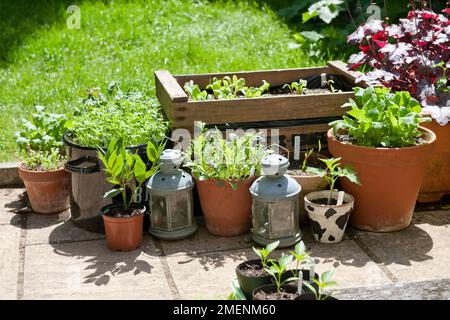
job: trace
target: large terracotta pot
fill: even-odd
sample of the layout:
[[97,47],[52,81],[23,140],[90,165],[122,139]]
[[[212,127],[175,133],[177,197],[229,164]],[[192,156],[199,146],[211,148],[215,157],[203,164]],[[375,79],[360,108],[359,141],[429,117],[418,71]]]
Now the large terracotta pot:
[[201,181],[197,179],[196,185],[198,190],[201,207],[204,215],[207,230],[212,234],[220,236],[235,236],[245,234],[250,230],[251,220],[252,198],[249,189],[251,185],[256,178],[253,177],[237,183],[237,189],[233,190],[230,184],[222,180],[210,179]]
[[117,251],[131,251],[137,249],[142,244],[143,222],[145,207],[141,206],[139,210],[141,213],[130,217],[114,217],[108,215],[109,210],[122,206],[120,202],[119,204],[113,204],[106,206],[101,209],[101,213],[104,223],[107,245],[110,250]]
[[34,171],[25,169],[21,163],[18,166],[18,172],[25,185],[32,210],[37,213],[44,214],[51,214],[61,212],[69,208],[70,196],[70,174],[62,168],[57,170],[47,171]]
[[359,177],[361,185],[355,184],[346,179],[341,180],[342,189],[355,197],[355,203],[354,210],[350,218],[351,225],[362,230],[381,232],[389,232],[404,229],[410,224],[416,201],[425,172],[435,145],[436,137],[433,132],[421,127],[426,144],[402,148],[380,148],[366,147],[343,143],[335,139],[332,128],[328,131],[327,135],[329,152],[335,157],[341,157],[344,165],[352,165]]
[[301,225],[306,223],[308,220],[308,214],[305,208],[305,201],[304,199],[307,194],[316,191],[324,190],[327,188],[328,184],[324,178],[317,175],[290,175],[301,185],[301,190],[299,194],[299,221]]
[[423,123],[423,126],[431,130],[436,134],[436,145],[426,172],[420,191],[418,198],[418,202],[434,202],[438,201],[446,194],[450,194],[450,124],[443,126],[440,125],[434,120],[428,123]]

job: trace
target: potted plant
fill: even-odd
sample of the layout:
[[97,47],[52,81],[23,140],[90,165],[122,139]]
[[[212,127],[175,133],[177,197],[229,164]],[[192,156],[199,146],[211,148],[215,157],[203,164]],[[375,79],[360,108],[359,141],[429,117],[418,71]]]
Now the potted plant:
[[304,199],[305,195],[311,192],[315,191],[324,190],[328,186],[328,182],[323,177],[312,172],[307,170],[310,167],[320,167],[321,162],[319,161],[320,157],[321,147],[321,143],[318,139],[318,148],[316,153],[314,148],[307,149],[303,154],[303,160],[299,169],[293,170],[288,170],[288,174],[290,174],[301,186],[301,190],[299,194],[299,220],[301,225],[307,221],[307,213],[305,209],[304,203]]
[[309,290],[295,299],[298,300],[338,300],[333,297],[331,292],[327,292],[329,287],[338,285],[337,283],[331,280],[334,274],[335,270],[333,267],[332,269],[321,274],[320,278],[311,280],[315,286],[305,281],[304,284],[307,288]]
[[121,195],[122,202],[118,203],[114,203],[103,207],[100,212],[103,218],[107,243],[108,248],[112,250],[125,251],[130,251],[139,247],[142,241],[143,225],[143,218],[146,207],[141,204],[135,203],[137,192],[139,188],[150,176],[157,172],[160,165],[156,164],[160,154],[164,148],[164,144],[156,146],[150,141],[147,145],[147,157],[152,164],[148,170],[145,163],[137,153],[133,154],[127,150],[122,139],[112,139],[108,146],[107,151],[100,149],[98,152],[98,156],[102,163],[106,174],[106,180],[116,187],[104,194],[105,198],[111,199],[117,195]]
[[407,91],[421,103],[423,116],[431,116],[433,121],[422,124],[437,135],[435,150],[429,163],[426,175],[423,180],[418,200],[422,202],[430,202],[437,201],[445,194],[450,194],[450,127],[448,123],[450,119],[450,64],[450,34],[448,30],[450,9],[446,8],[442,14],[435,13],[429,8],[417,8],[415,2],[411,1],[412,9],[404,19],[400,19],[397,24],[390,24],[377,20],[373,20],[361,26],[347,38],[349,43],[358,45],[362,51],[351,56],[349,62],[352,68],[356,68],[361,65],[369,66],[372,71],[360,75],[355,81],[363,81],[367,84],[381,84],[389,88],[393,91]]
[[256,133],[247,132],[241,136],[234,134],[228,140],[223,138],[222,133],[218,130],[207,131],[204,127],[204,123],[200,123],[200,134],[192,140],[191,146],[185,152],[186,162],[185,166],[191,169],[192,175],[196,180],[196,184],[199,195],[201,208],[204,214],[207,230],[214,235],[225,236],[237,236],[248,232],[251,224],[250,218],[251,214],[252,199],[249,188],[260,172],[260,160],[270,152],[262,145],[258,143],[259,137]]
[[376,88],[370,87],[366,89],[355,88],[355,99],[344,105],[352,107],[342,119],[331,123],[332,128],[327,133],[329,151],[333,156],[342,158],[343,165],[351,165],[358,173],[361,185],[353,183],[345,179],[341,181],[342,189],[351,194],[355,197],[355,207],[350,219],[351,224],[358,229],[381,232],[386,232],[398,230],[405,228],[410,224],[420,186],[437,138],[431,130],[418,126],[422,122],[432,120],[420,116],[421,108],[419,102],[407,92],[390,93],[388,88]]
[[46,214],[58,213],[65,210],[69,207],[70,185],[70,175],[64,171],[64,164],[66,159],[61,138],[66,127],[67,119],[66,115],[45,112],[44,106],[36,106],[35,110],[30,119],[22,119],[22,123],[19,130],[16,134],[17,138],[17,144],[22,154],[23,160],[19,163],[18,168],[19,175],[25,185],[32,210],[37,213]]
[[259,257],[259,259],[248,260],[241,263],[235,269],[239,286],[243,293],[247,299],[251,299],[253,290],[261,286],[271,284],[272,280],[272,276],[265,270],[269,265],[269,255],[279,246],[279,241],[270,243],[264,248],[258,249],[253,246],[253,250]]
[[349,217],[354,205],[354,199],[352,195],[347,193],[337,191],[334,187],[338,178],[347,178],[349,182],[359,184],[359,180],[354,171],[350,166],[340,167],[340,158],[332,159],[320,159],[326,166],[325,170],[317,168],[308,168],[308,171],[323,178],[330,184],[330,191],[317,191],[310,193],[305,196],[305,208],[310,219],[313,235],[315,240],[322,243],[336,243],[342,240]]
[[[96,88],[89,88],[79,107],[74,113],[70,128],[64,135],[63,139],[69,150],[69,160],[66,164],[66,170],[72,173],[71,220],[78,226],[91,231],[100,232],[104,230],[102,220],[98,215],[99,210],[104,206],[111,203],[111,199],[103,199],[103,194],[113,187],[106,179],[97,156],[97,148],[106,149],[112,139],[122,139],[123,143],[133,153],[138,152],[144,161],[146,157],[146,142],[151,141],[157,143],[163,139],[167,128],[167,124],[154,100],[136,91],[122,91],[116,81],[109,85],[107,91]],[[148,200],[144,187],[137,191],[136,201],[144,204]]]

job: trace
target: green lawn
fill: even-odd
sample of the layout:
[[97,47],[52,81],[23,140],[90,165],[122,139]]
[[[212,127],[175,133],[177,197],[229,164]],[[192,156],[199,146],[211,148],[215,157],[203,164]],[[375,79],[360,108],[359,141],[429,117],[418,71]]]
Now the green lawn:
[[[124,88],[136,88],[154,96],[154,80],[153,71],[157,69],[167,69],[174,73],[191,73],[280,68],[308,66],[315,64],[300,51],[288,48],[288,43],[293,42],[289,27],[272,11],[251,1],[196,1],[192,0],[150,1],[49,1],[2,0],[0,6],[0,161],[12,161],[17,158],[14,136],[20,118],[28,113],[35,104],[45,105],[52,111],[69,112],[78,102],[87,87],[104,86],[114,80],[119,80]],[[78,2],[81,10],[81,30],[71,30],[66,27],[67,7],[74,2]]]

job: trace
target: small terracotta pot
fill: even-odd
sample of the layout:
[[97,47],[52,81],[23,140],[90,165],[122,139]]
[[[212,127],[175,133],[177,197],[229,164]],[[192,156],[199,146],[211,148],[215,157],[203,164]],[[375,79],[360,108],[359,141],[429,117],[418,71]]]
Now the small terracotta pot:
[[432,131],[436,134],[436,145],[423,180],[418,198],[418,201],[423,203],[439,201],[445,194],[450,194],[450,124],[443,126],[439,125],[434,119],[432,122],[421,124]]
[[212,234],[225,237],[242,235],[249,232],[251,224],[251,216],[252,198],[249,189],[256,177],[252,177],[237,183],[237,189],[233,190],[230,184],[224,181],[215,179],[210,179],[202,181],[196,179],[196,184],[199,195],[201,207],[204,215],[207,230]]
[[70,174],[62,168],[57,170],[45,171],[34,171],[25,169],[21,163],[18,166],[18,172],[25,185],[32,210],[37,213],[44,214],[51,214],[61,212],[69,208],[70,198]]
[[[323,191],[318,191],[307,194],[304,199],[306,210],[310,219],[313,235],[315,240],[322,243],[336,243],[342,240],[349,218],[354,206],[354,197],[345,192],[344,199],[344,203],[341,205],[324,205],[315,203],[315,200],[323,198],[328,198],[329,193],[328,189]],[[332,195],[332,199],[337,199],[338,193],[336,190]]]
[[301,190],[299,194],[299,220],[300,224],[304,224],[307,222],[308,214],[306,210],[305,211],[304,200],[305,196],[309,193],[316,191],[324,190],[328,185],[327,181],[321,177],[317,175],[302,176],[298,175],[290,175],[301,185]]
[[350,219],[351,225],[362,230],[378,232],[389,232],[404,229],[410,224],[416,201],[423,178],[426,169],[435,145],[436,137],[432,131],[424,128],[420,128],[427,143],[410,147],[400,148],[382,148],[366,147],[344,143],[336,140],[331,129],[327,133],[329,151],[335,157],[342,157],[342,165],[351,165],[356,172],[362,185],[353,184],[347,179],[340,180],[342,189],[355,197],[355,207]]
[[123,205],[121,204],[113,204],[103,207],[100,212],[103,218],[107,245],[110,250],[117,251],[131,251],[136,249],[141,246],[142,242],[143,226],[143,222],[145,207],[141,205],[139,209],[140,214],[129,217],[112,217],[107,215],[110,209],[120,207]]

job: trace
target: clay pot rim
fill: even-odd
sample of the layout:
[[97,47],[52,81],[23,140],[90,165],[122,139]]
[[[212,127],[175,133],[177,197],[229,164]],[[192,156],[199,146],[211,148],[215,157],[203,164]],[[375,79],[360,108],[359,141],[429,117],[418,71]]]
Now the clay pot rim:
[[312,179],[323,178],[318,175],[295,175],[291,173],[288,172],[292,170],[288,170],[287,174],[291,176],[293,178],[307,179],[311,179],[312,181]]
[[27,173],[34,174],[42,174],[55,173],[63,171],[65,171],[64,166],[64,165],[60,168],[53,170],[31,170],[24,168],[23,161],[20,161],[17,166],[19,168],[17,169]]
[[[307,194],[304,198],[305,203],[313,205],[317,207],[330,208],[340,208],[348,206],[351,206],[355,201],[355,199],[353,195],[344,191],[344,197],[348,195],[351,199],[351,201],[344,203],[341,205],[332,205],[318,204],[313,202],[307,198],[310,194],[316,193],[320,193],[326,191],[328,194],[329,190],[321,190],[319,191],[314,191]],[[334,194],[338,195],[336,194],[340,191],[334,191],[333,195],[332,193],[332,198],[336,198],[334,197]]]
[[144,215],[146,207],[145,206],[140,204],[136,204],[141,212],[132,216],[126,217],[114,217],[106,215],[104,212],[107,208],[118,207],[124,205],[121,203],[113,203],[102,207],[99,212],[100,215],[108,220],[113,220],[117,222],[124,222],[129,221],[132,219],[136,219],[139,217]]
[[229,180],[213,178],[209,178],[202,180],[200,180],[197,176],[193,175],[192,175],[195,181],[198,182],[207,182],[212,180],[215,181],[221,181],[227,184],[232,183],[239,183],[237,184],[243,183],[247,181],[256,179],[259,176],[251,176],[245,179],[237,180]]
[[356,145],[354,144],[344,143],[336,139],[333,132],[333,128],[330,128],[327,133],[327,138],[331,139],[334,142],[342,145],[348,148],[358,149],[369,152],[382,152],[386,153],[391,152],[408,152],[412,150],[422,148],[426,146],[430,145],[436,142],[436,136],[434,132],[429,129],[425,128],[426,127],[419,126],[419,130],[423,132],[428,134],[431,138],[426,139],[426,135],[424,138],[426,142],[425,144],[417,145],[406,147],[397,148],[375,147],[371,147]]

